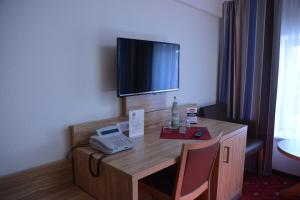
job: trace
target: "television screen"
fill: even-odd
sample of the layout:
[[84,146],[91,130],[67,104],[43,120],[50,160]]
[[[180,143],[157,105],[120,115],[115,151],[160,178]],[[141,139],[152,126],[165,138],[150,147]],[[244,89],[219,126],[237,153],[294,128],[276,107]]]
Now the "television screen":
[[117,96],[126,96],[159,92],[177,90],[179,89],[179,63],[180,45],[168,43],[151,41],[121,38],[117,38],[117,79],[118,83]]

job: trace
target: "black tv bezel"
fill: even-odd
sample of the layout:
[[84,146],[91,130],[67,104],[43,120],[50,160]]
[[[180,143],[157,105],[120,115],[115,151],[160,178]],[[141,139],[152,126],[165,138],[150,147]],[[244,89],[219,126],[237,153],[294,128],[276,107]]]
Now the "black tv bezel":
[[[178,91],[180,87],[180,44],[174,43],[164,42],[158,41],[146,40],[130,38],[117,37],[117,56],[116,54],[117,62],[117,97],[135,96],[138,95],[149,94],[153,94],[165,92],[174,91]],[[119,40],[123,40],[121,39],[132,40],[142,41],[155,43],[166,44],[177,45],[178,47],[179,52],[178,63],[178,87],[164,90],[151,91],[132,93],[124,94],[120,94],[120,80],[119,59],[120,52],[119,51]]]

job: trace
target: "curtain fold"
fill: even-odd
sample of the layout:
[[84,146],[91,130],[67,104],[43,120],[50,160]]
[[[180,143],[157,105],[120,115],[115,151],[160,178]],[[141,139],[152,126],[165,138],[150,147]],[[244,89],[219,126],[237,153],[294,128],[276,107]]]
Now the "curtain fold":
[[277,51],[273,49],[277,36],[274,31],[277,27],[273,27],[275,5],[273,0],[235,0],[233,1],[225,1],[223,4],[223,16],[222,20],[220,52],[219,71],[219,87],[218,102],[227,104],[228,117],[233,119],[254,120],[257,122],[256,133],[258,137],[265,139],[265,152],[264,175],[270,175],[272,170],[271,165],[275,111],[277,82],[277,73],[278,65],[272,56]]

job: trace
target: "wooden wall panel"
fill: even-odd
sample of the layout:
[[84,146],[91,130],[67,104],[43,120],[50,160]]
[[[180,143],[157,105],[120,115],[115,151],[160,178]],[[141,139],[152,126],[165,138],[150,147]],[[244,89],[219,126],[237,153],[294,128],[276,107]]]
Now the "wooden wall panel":
[[165,109],[167,108],[167,104],[166,93],[158,93],[156,94],[149,94],[133,96],[123,97],[121,99],[122,103],[122,116],[127,116],[129,111],[130,110],[141,109],[142,107],[145,111],[146,112],[150,112]]
[[76,186],[73,184],[72,169],[71,160],[61,160],[53,163],[37,167],[21,172],[6,176],[0,178],[0,199],[10,200],[27,199],[57,199],[82,199],[91,200],[92,198],[86,193],[82,191]]
[[[128,121],[128,117],[124,116],[123,117],[119,117],[108,119],[101,120],[90,122],[83,123],[72,125],[70,126],[71,140],[71,145],[74,146],[81,144],[85,144],[89,142],[88,141],[91,135],[94,135],[96,130],[100,128],[105,126],[114,125],[118,122],[124,121]],[[144,120],[145,124],[145,128],[151,125],[158,124],[162,124],[167,118],[167,120],[171,120],[171,109],[170,107],[162,110],[154,111],[146,113],[145,114],[145,118]],[[186,113],[187,107],[192,106],[196,106],[196,104],[187,104],[185,105],[179,106],[179,111],[181,115],[182,118],[186,117]]]

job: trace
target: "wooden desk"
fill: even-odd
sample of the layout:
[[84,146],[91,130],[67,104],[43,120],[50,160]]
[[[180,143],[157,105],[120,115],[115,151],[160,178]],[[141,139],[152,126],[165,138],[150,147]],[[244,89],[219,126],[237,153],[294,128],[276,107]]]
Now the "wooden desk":
[[[300,161],[300,140],[294,140],[288,139],[290,140],[283,140],[279,142],[278,142],[277,146],[279,151],[286,156],[292,159]],[[297,184],[280,192],[280,196],[281,196],[288,199],[289,198],[293,198],[291,197],[298,195],[296,194],[300,194],[300,183]]]
[[[189,143],[204,142],[206,141],[184,140],[177,140],[159,139],[163,119],[168,119],[169,115],[169,111],[160,111],[160,113],[151,113],[145,116],[145,136],[133,139],[134,145],[133,149],[115,154],[107,157],[103,159],[100,167],[101,175],[96,178],[90,175],[88,167],[88,158],[90,153],[95,151],[88,147],[77,148],[74,152],[75,181],[77,185],[90,194],[98,199],[105,200],[124,200],[138,200],[138,180],[174,164],[177,162],[180,155],[181,147],[182,143]],[[214,120],[200,118],[197,126],[207,126],[213,138],[218,135],[222,130],[224,135],[221,140],[220,151],[216,163],[213,175],[212,199],[226,200],[231,198],[240,194],[242,189],[245,151],[247,126]],[[110,120],[87,123],[71,126],[73,140],[72,144],[78,144],[82,141],[86,141],[88,137],[85,135],[91,135],[91,131],[104,125],[103,123],[108,125],[116,122],[124,120],[124,118],[118,118]],[[96,159],[102,155],[95,155]]]

